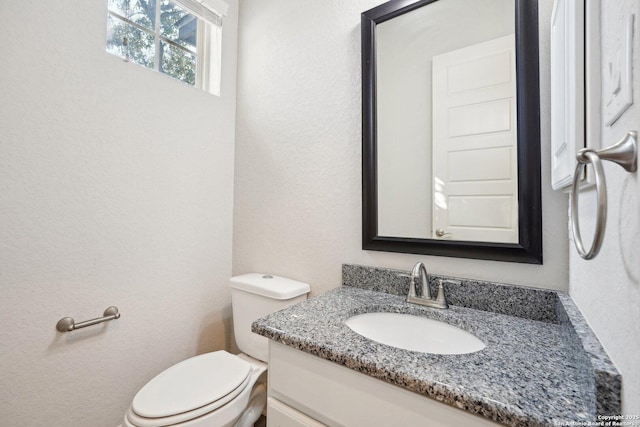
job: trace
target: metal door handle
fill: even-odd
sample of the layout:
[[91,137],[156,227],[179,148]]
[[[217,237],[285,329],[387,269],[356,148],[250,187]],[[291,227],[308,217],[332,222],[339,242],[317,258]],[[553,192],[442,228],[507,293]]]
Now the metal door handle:
[[450,235],[452,234],[444,231],[446,230],[440,229],[436,229],[435,233],[437,237],[442,237],[446,235]]

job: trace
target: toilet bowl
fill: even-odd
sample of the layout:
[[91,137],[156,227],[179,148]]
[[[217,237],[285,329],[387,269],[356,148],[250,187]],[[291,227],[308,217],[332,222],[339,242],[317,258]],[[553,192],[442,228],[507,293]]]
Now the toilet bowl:
[[266,377],[267,339],[251,332],[250,325],[254,320],[306,299],[310,288],[308,284],[280,277],[254,273],[231,278],[234,331],[239,348],[246,353],[234,355],[222,350],[195,356],[170,367],[149,381],[135,396],[124,418],[123,427],[250,427],[258,419],[264,408],[267,396]]
[[265,380],[266,364],[245,355],[232,355],[223,350],[190,358],[167,369],[147,383],[136,395],[125,417],[124,427],[157,427],[166,426],[195,427],[228,426],[249,427],[258,419],[266,401],[266,387]]

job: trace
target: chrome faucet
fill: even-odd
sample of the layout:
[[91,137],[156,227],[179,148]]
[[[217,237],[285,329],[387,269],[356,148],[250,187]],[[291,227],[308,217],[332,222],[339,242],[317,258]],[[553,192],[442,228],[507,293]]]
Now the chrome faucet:
[[426,306],[434,308],[446,309],[448,308],[448,304],[446,300],[444,288],[442,281],[439,280],[438,290],[436,298],[432,298],[429,285],[428,274],[425,265],[421,262],[415,263],[415,265],[410,276],[409,292],[406,300],[407,302]]

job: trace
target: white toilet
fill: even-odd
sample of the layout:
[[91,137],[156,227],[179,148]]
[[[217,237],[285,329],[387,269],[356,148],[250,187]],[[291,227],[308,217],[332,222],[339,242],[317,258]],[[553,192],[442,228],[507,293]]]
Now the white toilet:
[[221,350],[189,358],[167,369],[152,379],[136,394],[124,420],[123,427],[162,427],[166,426],[181,427],[250,427],[259,417],[266,403],[266,364],[268,353],[268,339],[251,332],[251,324],[254,320],[304,300],[310,289],[308,284],[281,277],[253,273],[231,278],[232,307],[235,339],[242,353],[236,356]]

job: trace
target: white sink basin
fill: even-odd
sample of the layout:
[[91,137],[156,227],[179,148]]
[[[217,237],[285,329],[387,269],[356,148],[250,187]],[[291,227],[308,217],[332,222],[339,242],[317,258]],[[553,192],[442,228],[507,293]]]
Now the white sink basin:
[[485,344],[473,335],[457,327],[438,321],[423,317],[406,314],[373,312],[354,316],[346,320],[345,324],[355,332],[367,338],[377,342],[402,349],[435,354],[463,354],[475,352],[485,348]]

